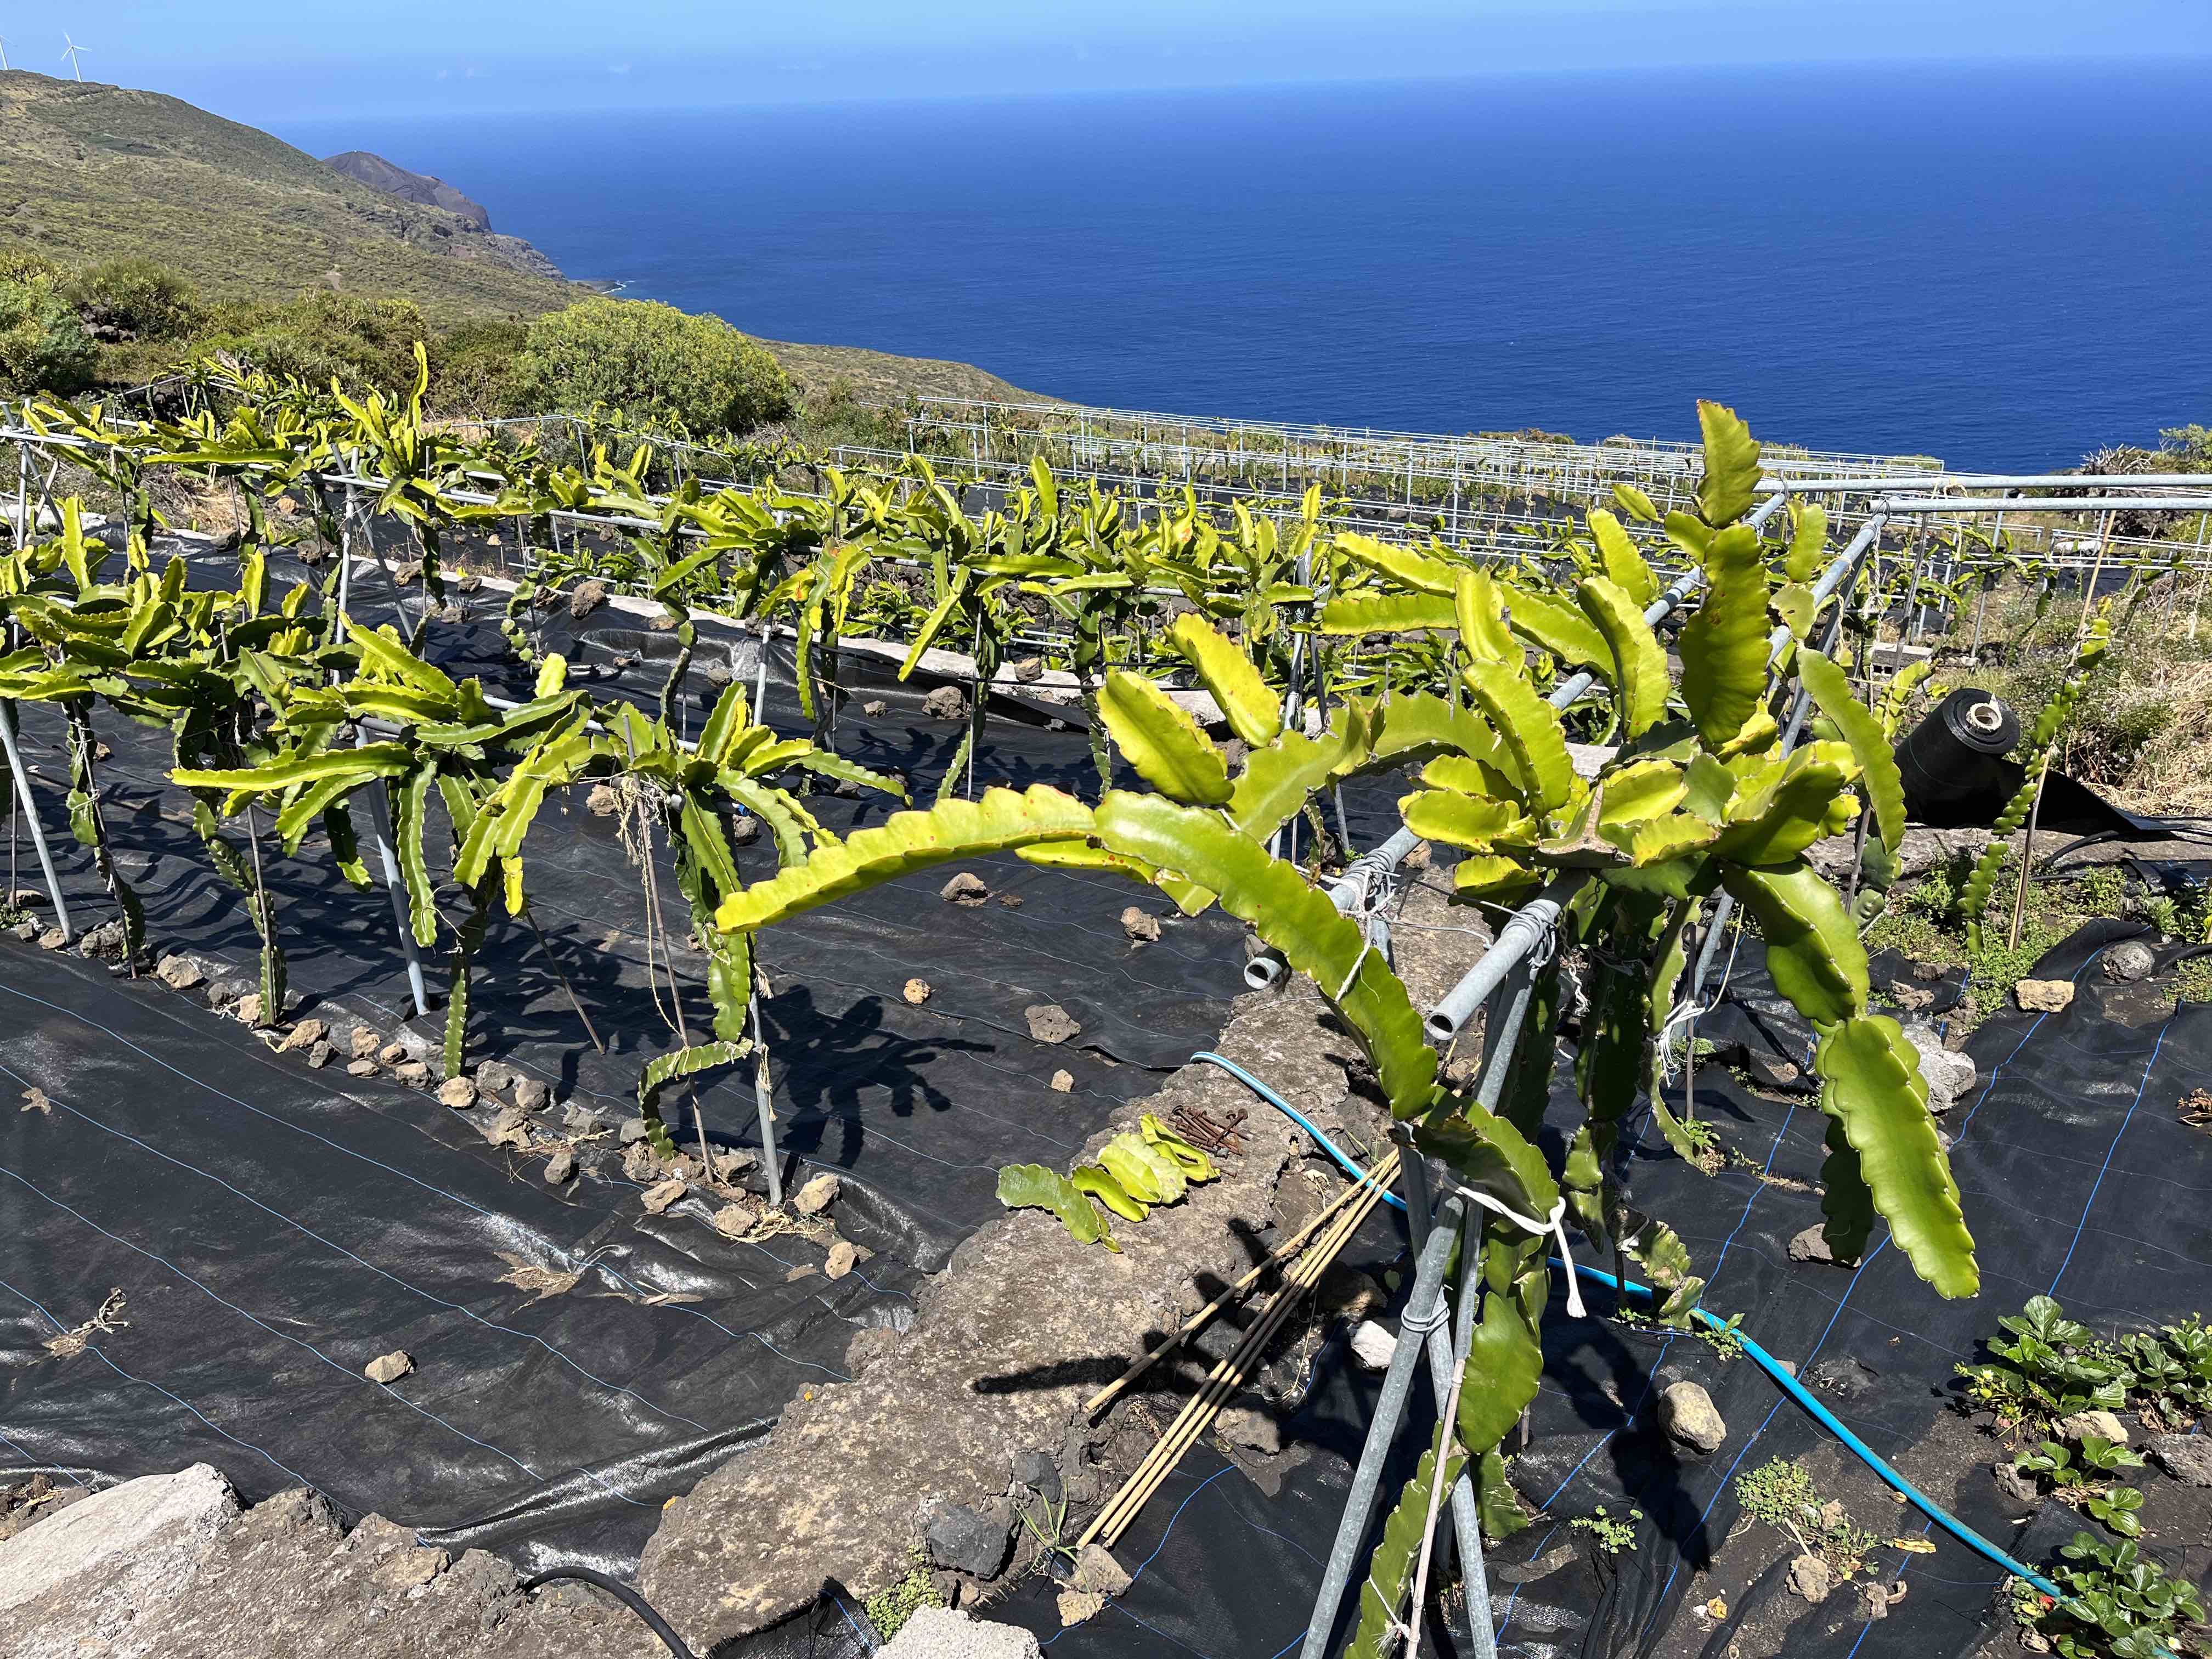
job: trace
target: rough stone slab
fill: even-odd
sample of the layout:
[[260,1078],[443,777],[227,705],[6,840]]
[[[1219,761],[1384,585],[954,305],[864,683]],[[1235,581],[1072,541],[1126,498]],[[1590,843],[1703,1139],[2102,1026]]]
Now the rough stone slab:
[[582,1592],[550,1589],[524,1598],[514,1568],[479,1550],[451,1560],[443,1551],[418,1547],[410,1530],[374,1516],[346,1535],[325,1499],[295,1489],[242,1512],[219,1473],[198,1464],[179,1473],[129,1481],[58,1512],[0,1545],[0,1653],[16,1659],[665,1659],[665,1650],[631,1613]]
[[925,1607],[916,1609],[891,1641],[878,1650],[878,1659],[1040,1659],[1041,1650],[1037,1638],[1027,1630],[974,1618],[964,1613],[941,1607]]
[[1081,1026],[1065,1008],[1056,1004],[1042,1004],[1028,1006],[1024,1012],[1030,1036],[1040,1043],[1056,1044],[1067,1041],[1081,1033]]
[[2198,1487],[2212,1487],[2212,1435],[2158,1434],[2148,1438],[2148,1449],[2150,1458],[2170,1476]]
[[2116,1414],[2108,1410],[2097,1409],[2074,1414],[2059,1419],[2055,1426],[2060,1437],[2077,1442],[2087,1436],[2096,1436],[2118,1445],[2127,1445],[2131,1438],[2127,1427]]
[[1832,1250],[1826,1240],[1824,1224],[1816,1223],[1802,1230],[1790,1240],[1787,1249],[1790,1260],[1801,1262],[1833,1263],[1834,1260]]
[[932,1501],[922,1510],[922,1532],[929,1555],[933,1564],[985,1579],[994,1576],[1006,1563],[1015,1523],[1011,1506],[1002,1499],[977,1507]]
[[1658,1418],[1662,1431],[1679,1443],[1697,1451],[1710,1454],[1723,1444],[1728,1432],[1725,1423],[1704,1387],[1693,1382],[1684,1381],[1674,1383],[1662,1392],[1658,1404]]
[[[1024,1210],[988,1224],[957,1249],[949,1269],[922,1289],[912,1329],[859,1377],[794,1401],[763,1447],[741,1454],[670,1505],[642,1559],[640,1588],[701,1651],[781,1620],[810,1604],[828,1577],[864,1593],[895,1582],[906,1572],[921,1501],[932,1498],[981,1510],[1005,1493],[1016,1457],[1064,1442],[1087,1394],[1144,1351],[1146,1336],[1179,1321],[1178,1297],[1191,1282],[1233,1278],[1249,1261],[1229,1223],[1268,1216],[1277,1182],[1303,1137],[1278,1113],[1255,1110],[1243,1123],[1244,1154],[1224,1163],[1224,1176],[1117,1233],[1122,1253],[1077,1245],[1052,1216]],[[1322,1025],[1322,1002],[1303,981],[1288,992],[1243,997],[1218,1047],[1320,1120],[1337,1120],[1346,1100],[1349,1039]],[[1185,1100],[1216,1116],[1253,1105],[1249,1092],[1216,1068],[1192,1066],[1176,1074],[1156,1097],[1129,1103],[1081,1156],[1152,1110],[1164,1115]]]
[[158,1598],[163,1584],[196,1570],[216,1535],[240,1509],[228,1483],[212,1467],[203,1462],[171,1474],[125,1482],[64,1510],[47,1522],[28,1528],[0,1553],[0,1614],[75,1583],[127,1582]]
[[2120,983],[2133,983],[2149,977],[2156,969],[2156,957],[2149,946],[2139,940],[2126,940],[2108,949],[2101,958],[2102,973],[2107,980]]
[[1978,1075],[1975,1062],[1967,1054],[1948,1048],[1942,1033],[1924,1021],[1913,1021],[1904,1025],[1904,1034],[1918,1055],[1922,1074],[1929,1087],[1928,1110],[1937,1115],[1948,1111],[1962,1096],[1973,1089]]

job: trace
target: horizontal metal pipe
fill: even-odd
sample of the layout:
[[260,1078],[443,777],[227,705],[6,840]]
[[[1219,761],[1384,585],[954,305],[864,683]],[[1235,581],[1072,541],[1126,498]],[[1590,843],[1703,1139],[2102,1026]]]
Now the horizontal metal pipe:
[[1409,829],[1401,827],[1382,843],[1355,859],[1329,886],[1328,894],[1339,914],[1347,915],[1362,905],[1369,886],[1376,876],[1388,876],[1420,844],[1421,837]]
[[1875,501],[1876,510],[1893,515],[1923,513],[2073,512],[2147,510],[2212,511],[2212,493],[2182,495],[2105,495],[2075,498],[2045,497],[1964,498],[1954,497],[1888,497]]
[[1537,896],[1506,919],[1492,945],[1473,968],[1432,1009],[1426,1018],[1425,1029],[1431,1040],[1446,1041],[1455,1036],[1518,963],[1555,928],[1564,908],[1588,878],[1586,872],[1571,871],[1559,875]]
[[1941,473],[1878,477],[1844,477],[1828,478],[1762,478],[1757,488],[1761,491],[1784,491],[1793,494],[1833,493],[1865,493],[1877,490],[1928,489],[1933,483],[1945,489],[1983,489],[2106,483],[2126,488],[2149,487],[2203,488],[2207,474],[2159,473],[2106,475],[2070,473],[1998,474],[1944,471]]
[[1248,957],[1243,970],[1244,983],[1248,988],[1255,991],[1270,989],[1279,983],[1288,971],[1287,962],[1271,947],[1261,953]]

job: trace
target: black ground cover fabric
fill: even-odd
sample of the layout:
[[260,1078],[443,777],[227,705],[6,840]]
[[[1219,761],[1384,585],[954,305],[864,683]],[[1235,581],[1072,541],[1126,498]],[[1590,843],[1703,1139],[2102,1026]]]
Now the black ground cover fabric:
[[[1977,1358],[1997,1318],[2044,1292],[2096,1328],[2149,1328],[2212,1304],[2212,1139],[2177,1120],[2174,1101],[2212,1079],[2212,1005],[2164,1009],[2096,971],[2101,951],[2133,931],[2102,923],[2051,953],[2037,971],[2076,983],[2077,1002],[2061,1014],[1997,1014],[1970,1042],[1981,1079],[1943,1121],[1984,1277],[1978,1300],[1941,1301],[1883,1235],[1857,1272],[1789,1260],[1788,1240],[1817,1222],[1824,1121],[1813,1103],[1748,1094],[1717,1067],[1699,1076],[1698,1106],[1743,1160],[1709,1178],[1680,1164],[1647,1125],[1629,1152],[1636,1203],[1676,1224],[1711,1283],[1705,1302],[1784,1360],[1859,1435],[1978,1532],[2045,1570],[2081,1519],[2051,1504],[2023,1531],[2001,1501],[1985,1465],[2005,1453],[1954,1413],[1954,1366]],[[1816,1609],[1785,1595],[1780,1568],[1724,1588],[1731,1613],[1718,1622],[1690,1617],[1685,1595],[1739,1519],[1732,1479],[1774,1458],[1802,1458],[1835,1443],[1753,1365],[1689,1336],[1568,1315],[1556,1295],[1545,1326],[1547,1363],[1528,1448],[1510,1467],[1536,1524],[1491,1553],[1491,1592],[1506,1659],[1725,1655],[1747,1616],[1789,1621],[1780,1650],[1815,1659],[1965,1659],[1998,1622],[2002,1571],[1883,1495],[1854,1499],[1855,1518],[1890,1535],[1934,1542],[1932,1555],[1878,1548],[1869,1570],[1911,1589],[1881,1622],[1863,1621],[1847,1590]],[[1138,1583],[1107,1612],[1062,1634],[1042,1589],[1018,1604],[1057,1659],[1108,1659],[1175,1650],[1216,1659],[1281,1659],[1298,1645],[1371,1402],[1372,1380],[1346,1375],[1341,1342],[1324,1352],[1309,1407],[1285,1431],[1295,1461],[1272,1500],[1212,1450],[1193,1454],[1119,1552]],[[1650,1426],[1656,1392],[1680,1378],[1702,1382],[1729,1425],[1728,1442],[1710,1458],[1679,1451]],[[1607,1559],[1568,1523],[1601,1505],[1615,1518],[1642,1510],[1635,1547]],[[2145,1548],[2179,1568],[2183,1539],[2156,1538]],[[1763,989],[1754,958],[1736,975],[1749,998]],[[1607,1293],[1586,1286],[1595,1316],[1609,1311]]]
[[[790,1235],[735,1245],[715,1235],[696,1203],[648,1218],[618,1173],[592,1172],[557,1193],[543,1184],[538,1164],[492,1150],[431,1098],[389,1082],[314,1073],[149,982],[118,982],[103,968],[11,944],[0,951],[1,1213],[9,1243],[0,1275],[0,1432],[10,1462],[89,1482],[212,1462],[251,1499],[305,1482],[354,1515],[378,1510],[440,1546],[499,1547],[532,1566],[562,1562],[628,1571],[667,1498],[766,1431],[798,1390],[837,1380],[854,1331],[902,1318],[917,1279],[910,1267],[879,1256],[843,1281],[788,1277],[822,1253]],[[73,1356],[50,1348],[120,1291],[121,1310]],[[395,1348],[411,1355],[416,1370],[388,1387],[367,1381],[362,1367]],[[565,1291],[502,1282],[522,1268],[580,1276]],[[18,1095],[34,1088],[48,1104],[18,1110]]]
[[[799,918],[764,935],[758,953],[775,989],[765,1002],[782,1152],[853,1176],[871,1200],[873,1231],[854,1236],[931,1270],[969,1232],[995,1214],[995,1167],[1006,1162],[1063,1163],[1118,1105],[1157,1086],[1151,1075],[1210,1045],[1240,984],[1242,927],[1218,912],[1184,921],[1160,896],[1110,878],[1048,872],[1006,856],[931,870]],[[471,1060],[495,1057],[547,1079],[558,1097],[627,1116],[643,1064],[678,1043],[647,981],[645,898],[611,821],[587,812],[580,788],[549,805],[526,850],[533,911],[547,938],[543,948],[525,924],[498,916],[473,980]],[[257,942],[240,896],[213,869],[189,822],[189,799],[167,784],[169,736],[107,717],[98,728],[115,752],[100,769],[112,841],[161,945],[224,958],[250,975]],[[404,961],[386,896],[346,886],[316,835],[289,860],[267,846],[297,1015],[324,1013],[323,998],[398,1022],[405,1010]],[[875,769],[905,772],[919,800],[930,799],[963,727],[923,715],[915,691],[872,720],[848,698],[836,740],[841,752]],[[994,718],[977,761],[975,781],[1096,788],[1085,736]],[[60,797],[66,776],[58,714],[24,708],[24,740],[74,905],[105,914],[89,855],[68,839]],[[429,653],[443,667],[525,696],[526,678],[489,617],[462,624],[433,623]],[[749,1066],[702,1091],[709,1136],[733,1146],[758,1146]],[[702,958],[680,947],[688,924],[665,860],[659,885],[695,1032],[706,1023]],[[809,808],[840,833],[884,818],[896,800],[817,793]],[[597,694],[654,702],[666,665],[641,660],[594,684]],[[1024,1010],[1050,1002],[1066,1007],[1083,1030],[1058,1047],[1032,1041]],[[939,889],[961,866],[1013,901],[968,908],[945,902]],[[695,722],[716,691],[711,638],[686,684]],[[1133,945],[1118,918],[1133,903],[1163,921],[1158,943]],[[788,684],[770,691],[769,718],[787,734],[807,729]],[[772,872],[775,855],[765,836],[739,854],[749,880]],[[384,613],[374,577],[355,592],[356,614],[371,622]],[[610,1052],[596,1050],[568,1002],[565,975]],[[565,608],[546,623],[547,649],[574,643]],[[932,987],[926,1006],[908,1006],[902,988],[917,976]],[[227,559],[198,560],[204,580],[228,580]],[[443,960],[431,952],[425,969],[441,995]],[[1062,1068],[1076,1079],[1070,1093],[1048,1086]],[[583,626],[617,627],[605,607]],[[416,1023],[435,1040],[441,1015]]]
[[[668,1498],[767,1431],[799,1389],[838,1379],[854,1330],[909,1318],[914,1285],[999,1209],[994,1170],[1010,1161],[1065,1163],[1115,1110],[1216,1037],[1239,978],[1242,929],[1219,915],[1183,924],[1157,895],[999,859],[969,866],[1020,906],[953,907],[937,896],[950,867],[808,915],[763,941],[779,1140],[790,1183],[822,1167],[845,1176],[838,1228],[878,1254],[841,1282],[787,1276],[822,1264],[822,1249],[790,1235],[734,1245],[712,1232],[696,1200],[652,1219],[607,1158],[559,1193],[424,1093],[307,1066],[165,988],[10,941],[0,945],[1,1221],[9,1238],[0,1297],[0,1458],[101,1482],[206,1458],[252,1498],[305,1480],[355,1513],[377,1510],[442,1545],[495,1547],[527,1565],[576,1562],[626,1573]],[[528,849],[531,894],[546,941],[502,917],[478,958],[469,1060],[496,1058],[552,1084],[556,1101],[629,1116],[645,1060],[676,1044],[650,994],[640,876],[578,790],[548,811]],[[168,734],[100,717],[102,797],[118,857],[161,946],[217,958],[250,983],[258,944],[238,895],[214,872],[167,772]],[[346,887],[315,839],[291,860],[265,844],[297,1016],[401,1024],[404,964],[386,895]],[[838,744],[870,764],[907,770],[926,801],[962,730],[921,714],[917,691],[874,720],[848,701]],[[25,754],[79,927],[108,914],[88,854],[68,838],[58,717],[23,709]],[[1092,763],[1082,732],[994,720],[976,781],[1080,782]],[[492,616],[431,629],[434,658],[514,695],[528,691],[497,630]],[[758,1146],[750,1066],[702,1091],[709,1137],[719,1146]],[[126,1321],[66,1359],[42,1346],[90,1318],[117,1287]],[[1084,1030],[1056,1047],[1030,1038],[1024,1008],[1050,1001],[1069,1009]],[[839,830],[881,819],[890,804],[820,793],[810,805]],[[525,1266],[583,1278],[542,1302],[499,1277]],[[611,672],[600,689],[652,703],[664,668]],[[418,1370],[387,1389],[365,1381],[361,1366],[401,1347]],[[1161,940],[1133,945],[1118,919],[1134,902],[1164,919]],[[679,957],[695,1034],[706,1020],[702,959]],[[687,690],[695,723],[715,690],[703,657]],[[609,1052],[595,1050],[568,1000],[563,976],[589,1010]],[[786,683],[769,710],[784,732],[805,730]],[[741,854],[753,879],[774,867],[765,838]],[[226,558],[201,556],[196,580],[229,580]],[[54,1103],[49,1113],[13,1109],[30,1087]],[[914,976],[933,988],[919,1009],[900,994]],[[664,865],[672,933],[685,927]],[[11,873],[36,887],[27,843]],[[441,1012],[414,1024],[435,1043]],[[358,593],[357,616],[389,614]]]

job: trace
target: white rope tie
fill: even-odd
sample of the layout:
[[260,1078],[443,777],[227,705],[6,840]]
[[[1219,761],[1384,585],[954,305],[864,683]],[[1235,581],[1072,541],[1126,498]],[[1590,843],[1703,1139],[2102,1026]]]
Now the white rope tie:
[[1365,937],[1363,930],[1362,948],[1341,984],[1338,988],[1330,1000],[1340,1006],[1346,994],[1358,976],[1360,969],[1367,957],[1374,950],[1373,940]]
[[1532,1235],[1552,1237],[1556,1242],[1566,1276],[1566,1307],[1571,1317],[1586,1317],[1586,1310],[1579,1291],[1579,1279],[1572,1258],[1565,1222],[1566,1203],[1564,1196],[1554,1204],[1547,1218],[1539,1220],[1522,1215],[1489,1194],[1455,1182],[1456,1193]]

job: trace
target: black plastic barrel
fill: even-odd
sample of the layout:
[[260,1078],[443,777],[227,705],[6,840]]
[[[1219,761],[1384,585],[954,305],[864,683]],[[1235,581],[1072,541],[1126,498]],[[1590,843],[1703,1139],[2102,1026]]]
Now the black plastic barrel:
[[1914,821],[1936,827],[1960,827],[1990,823],[2018,786],[2021,769],[2005,758],[2021,739],[2019,719],[2003,703],[1979,689],[1961,687],[1924,717],[1896,749],[1908,814]]

